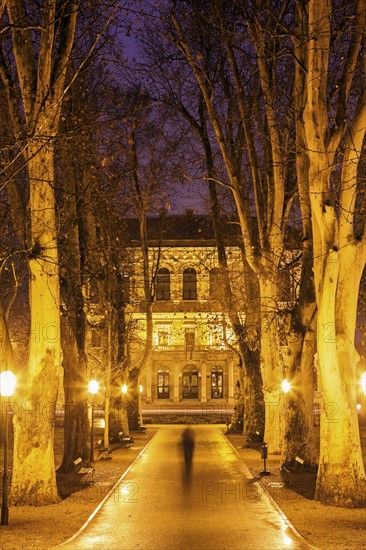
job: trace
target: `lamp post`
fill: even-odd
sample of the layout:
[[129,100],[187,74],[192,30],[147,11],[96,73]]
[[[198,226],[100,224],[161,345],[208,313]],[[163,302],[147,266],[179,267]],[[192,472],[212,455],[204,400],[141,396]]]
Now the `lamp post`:
[[[1,525],[8,525],[8,518],[9,514],[8,509],[8,494],[7,490],[8,478],[8,407],[6,402],[5,412],[4,429],[4,458],[3,481],[2,503],[1,512]],[[16,376],[10,371],[3,371],[0,375],[0,393],[2,397],[12,397],[13,395],[16,383]]]
[[89,388],[89,392],[92,396],[91,401],[91,431],[90,452],[90,462],[93,463],[94,461],[94,406],[93,395],[95,395],[98,391],[99,387],[99,383],[97,380],[91,379],[93,380],[90,380],[88,388]]

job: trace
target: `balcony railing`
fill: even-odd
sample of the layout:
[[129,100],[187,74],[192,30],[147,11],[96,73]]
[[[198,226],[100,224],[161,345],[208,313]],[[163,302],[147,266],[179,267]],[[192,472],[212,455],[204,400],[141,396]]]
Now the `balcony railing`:
[[211,344],[213,345],[196,345],[192,346],[178,345],[154,345],[154,350],[163,351],[183,351],[192,352],[190,351],[196,352],[205,351],[220,350],[224,351],[228,349],[225,345],[217,345]]

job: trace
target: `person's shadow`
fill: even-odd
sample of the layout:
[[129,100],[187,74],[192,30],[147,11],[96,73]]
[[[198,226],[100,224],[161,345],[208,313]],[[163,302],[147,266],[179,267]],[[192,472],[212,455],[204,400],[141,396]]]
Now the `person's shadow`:
[[189,488],[191,483],[192,474],[193,458],[195,446],[195,440],[193,430],[189,427],[184,429],[181,437],[181,441],[183,450],[183,457],[184,461],[183,466],[183,485],[185,488]]

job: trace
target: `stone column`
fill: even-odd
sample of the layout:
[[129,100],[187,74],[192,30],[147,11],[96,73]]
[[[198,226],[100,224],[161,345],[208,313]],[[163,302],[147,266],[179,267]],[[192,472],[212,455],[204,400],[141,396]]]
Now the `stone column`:
[[234,403],[234,369],[233,360],[229,360],[228,365],[228,397],[227,401],[229,405],[230,404]]
[[202,361],[201,366],[201,402],[203,403],[207,402],[207,387],[206,368],[206,363]]
[[152,382],[152,364],[150,363],[151,364],[147,367],[146,374],[146,403],[152,403],[153,399],[152,398],[152,386],[151,388]]
[[179,388],[180,380],[179,376],[180,372],[180,367],[179,363],[175,363],[174,366],[174,379],[173,398],[173,402],[177,403],[178,401],[179,403]]

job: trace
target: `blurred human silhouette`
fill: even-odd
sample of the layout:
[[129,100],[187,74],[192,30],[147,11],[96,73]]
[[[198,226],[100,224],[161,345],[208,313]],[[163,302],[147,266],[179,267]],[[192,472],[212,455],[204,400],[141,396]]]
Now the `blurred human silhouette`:
[[184,464],[185,468],[184,473],[185,480],[189,479],[191,473],[193,457],[195,445],[195,442],[193,430],[189,427],[185,428],[182,434],[182,443],[184,459]]

